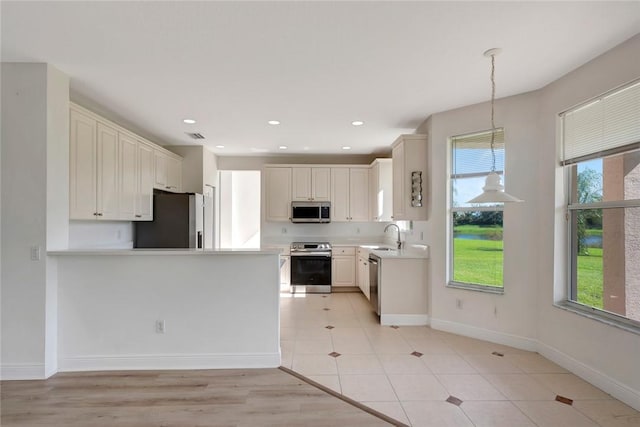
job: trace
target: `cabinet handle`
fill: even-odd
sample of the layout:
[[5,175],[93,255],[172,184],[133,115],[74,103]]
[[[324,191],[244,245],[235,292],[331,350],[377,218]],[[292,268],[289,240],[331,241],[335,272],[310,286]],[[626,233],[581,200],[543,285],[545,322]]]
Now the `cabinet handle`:
[[97,213],[97,216],[103,216],[103,213]]
[[96,212],[94,212],[93,215],[96,216],[99,214]]
[[135,216],[136,218],[140,218],[143,216],[141,215],[136,214]]

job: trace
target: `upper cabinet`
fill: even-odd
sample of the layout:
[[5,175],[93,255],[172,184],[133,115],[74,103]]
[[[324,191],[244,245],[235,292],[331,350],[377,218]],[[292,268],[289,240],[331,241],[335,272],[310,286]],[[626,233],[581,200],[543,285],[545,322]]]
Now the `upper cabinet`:
[[331,197],[332,207],[331,211],[332,221],[342,222],[351,221],[357,221],[364,222],[369,221],[369,169],[366,167],[355,168],[341,167],[330,168],[331,172]]
[[292,167],[292,188],[291,201],[331,201],[331,169],[326,167],[317,168],[303,167]]
[[401,135],[392,146],[393,208],[392,220],[427,220],[426,196],[427,162],[427,135]]
[[158,146],[147,142],[133,134],[81,107],[71,103],[70,115],[70,219],[127,220],[153,220],[152,196],[156,175],[156,153],[162,153],[170,161],[165,162],[165,181],[179,192],[181,183],[181,162],[180,157],[167,152]]
[[371,166],[369,174],[369,182],[370,220],[380,222],[387,222],[392,221],[392,201],[393,188],[392,165],[392,159],[376,159]]
[[289,221],[290,217],[292,188],[292,168],[288,167],[266,167],[263,169],[264,191],[264,201],[265,217],[266,221]]
[[182,184],[182,163],[178,156],[164,151],[156,150],[154,155],[155,157],[155,177],[154,188],[171,192],[181,192]]

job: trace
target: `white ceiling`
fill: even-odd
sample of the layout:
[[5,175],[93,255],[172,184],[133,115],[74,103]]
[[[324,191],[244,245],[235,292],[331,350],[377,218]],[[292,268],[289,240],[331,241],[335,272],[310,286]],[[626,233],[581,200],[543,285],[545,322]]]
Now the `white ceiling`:
[[[256,154],[282,154],[278,146],[287,144],[289,153],[320,154],[344,153],[342,145],[352,146],[351,155],[385,151],[399,134],[412,132],[430,114],[490,99],[489,60],[481,55],[487,48],[500,47],[505,51],[496,58],[497,97],[538,89],[627,39],[640,31],[640,2],[328,2],[149,2],[1,2],[2,61],[49,62],[70,76],[73,97],[135,125],[136,130],[170,144],[193,144],[185,132],[199,132],[206,136],[205,144],[221,155]],[[182,124],[182,118],[196,118],[196,125]],[[365,120],[365,126],[351,126],[353,120]],[[283,122],[279,127],[266,124],[273,119]]]

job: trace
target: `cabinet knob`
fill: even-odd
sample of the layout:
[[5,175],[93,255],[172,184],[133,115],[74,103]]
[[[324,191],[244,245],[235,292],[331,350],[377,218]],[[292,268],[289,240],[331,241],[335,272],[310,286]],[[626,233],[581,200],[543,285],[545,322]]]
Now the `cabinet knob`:
[[103,213],[97,213],[97,216],[103,216]]
[[141,218],[142,216],[143,215],[136,214],[135,217],[137,218]]
[[99,214],[96,212],[94,212],[93,215],[96,216]]

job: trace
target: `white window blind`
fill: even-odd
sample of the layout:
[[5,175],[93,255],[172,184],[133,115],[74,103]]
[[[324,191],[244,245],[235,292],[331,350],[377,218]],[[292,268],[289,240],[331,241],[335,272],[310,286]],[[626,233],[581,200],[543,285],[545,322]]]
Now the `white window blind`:
[[[491,144],[491,131],[467,135],[456,136],[451,138],[453,152],[452,173],[452,177],[470,174],[487,174],[491,171],[492,165]],[[496,170],[502,172],[504,168],[504,130],[501,128],[495,130],[494,151],[496,155]]]
[[618,149],[636,144],[640,145],[640,80],[636,80],[630,84],[604,95],[593,101],[566,112],[562,116],[563,146],[564,146],[563,163],[568,164],[587,159],[594,156],[600,157],[609,153],[614,154]]

